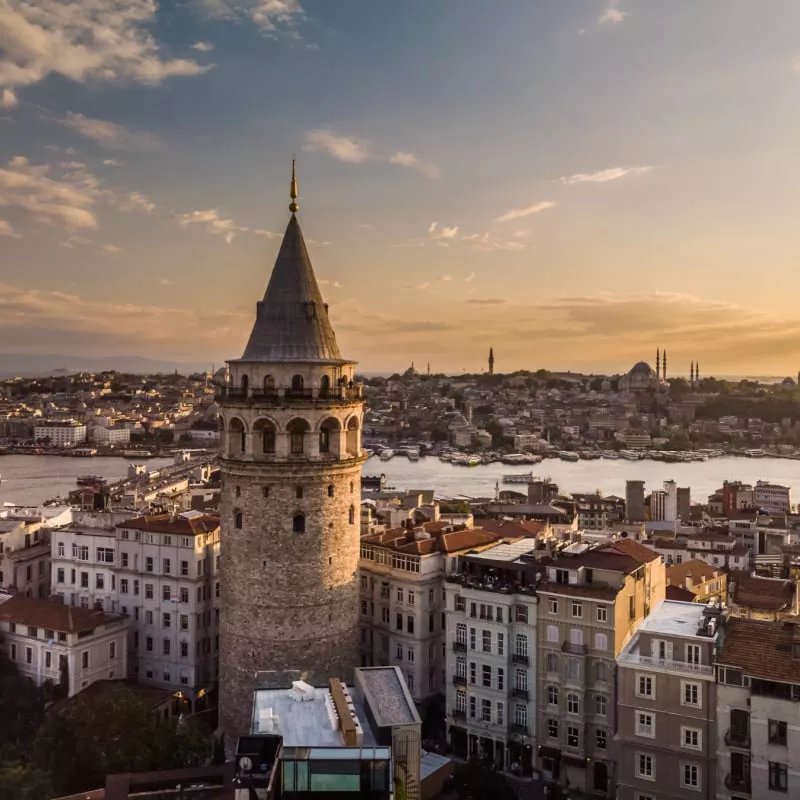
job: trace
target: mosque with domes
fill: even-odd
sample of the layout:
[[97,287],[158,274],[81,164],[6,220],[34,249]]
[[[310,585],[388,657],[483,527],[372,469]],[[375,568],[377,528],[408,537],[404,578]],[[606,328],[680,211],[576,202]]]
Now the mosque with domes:
[[666,387],[667,361],[667,354],[665,349],[662,358],[660,349],[658,350],[655,371],[647,362],[641,361],[635,364],[628,373],[619,379],[619,390],[635,393],[658,390]]

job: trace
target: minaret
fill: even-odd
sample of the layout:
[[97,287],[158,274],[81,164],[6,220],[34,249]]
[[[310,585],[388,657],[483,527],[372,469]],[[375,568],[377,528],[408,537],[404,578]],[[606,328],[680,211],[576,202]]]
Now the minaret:
[[[358,569],[362,454],[361,442],[363,403],[362,386],[353,383],[355,363],[342,357],[312,267],[297,217],[297,186],[293,161],[289,208],[291,215],[263,299],[256,304],[256,318],[242,358],[229,361],[229,378],[217,394],[220,407],[221,534],[220,711],[220,721],[229,746],[250,729],[254,677],[257,672],[299,671],[311,684],[323,685],[330,676],[351,681],[358,662]],[[288,676],[274,675],[275,683],[285,688]]]
[[692,388],[694,385],[694,361],[693,361],[691,362],[690,363],[690,378],[689,383]]
[[494,375],[494,366],[495,360],[492,346],[490,348],[488,360],[488,371],[490,375]]
[[660,380],[661,376],[661,368],[660,353],[660,349],[657,349],[656,370],[657,375],[657,379]]
[[662,377],[665,382],[667,378],[667,353],[666,348],[663,353],[663,373]]
[[695,382],[699,387],[699,362],[695,362]]

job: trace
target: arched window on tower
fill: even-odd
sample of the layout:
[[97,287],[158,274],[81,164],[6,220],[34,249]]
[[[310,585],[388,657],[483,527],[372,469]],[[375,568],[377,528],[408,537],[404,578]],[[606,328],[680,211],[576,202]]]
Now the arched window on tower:
[[304,387],[304,378],[300,375],[294,375],[292,378],[291,387],[292,391],[302,391]]
[[241,511],[237,510],[234,513],[234,527],[237,529],[242,529],[243,525],[243,515]]
[[334,491],[335,493],[334,485],[332,484],[328,486],[327,492],[329,497],[334,497]]
[[296,514],[293,518],[293,533],[305,533],[305,518],[303,514]]
[[240,418],[234,418],[229,422],[228,435],[228,447],[229,455],[234,456],[243,455],[246,451],[246,433],[244,424]]
[[351,505],[350,509],[349,510],[349,524],[352,524],[351,525],[355,523],[355,510],[354,506]]
[[319,450],[320,454],[329,454],[338,457],[339,453],[340,431],[341,429],[339,421],[333,417],[329,417],[321,423],[319,431]]
[[305,436],[310,428],[309,424],[304,420],[300,419],[296,419],[289,423],[288,428],[290,439],[290,454],[295,456],[304,454],[305,450]]
[[270,394],[274,392],[275,388],[275,381],[272,375],[266,375],[263,381],[263,388],[265,394]]
[[352,480],[349,487],[351,495],[352,494],[354,493],[354,483]]
[[249,387],[249,378],[246,374],[241,377],[241,387],[243,395],[248,395]]
[[328,394],[330,390],[330,377],[327,375],[322,375],[320,382],[320,393],[324,396]]
[[328,428],[323,426],[320,430],[319,449],[320,453],[324,454],[329,453],[330,449],[330,433]]
[[302,486],[297,486],[296,489],[296,499],[302,499],[304,494]]
[[348,454],[352,456],[357,456],[359,453],[359,425],[358,420],[352,416],[347,425],[346,436],[346,449]]
[[275,453],[276,445],[276,433],[275,426],[268,420],[260,419],[253,425],[254,435],[254,439],[260,443],[261,454],[267,455],[271,455]]

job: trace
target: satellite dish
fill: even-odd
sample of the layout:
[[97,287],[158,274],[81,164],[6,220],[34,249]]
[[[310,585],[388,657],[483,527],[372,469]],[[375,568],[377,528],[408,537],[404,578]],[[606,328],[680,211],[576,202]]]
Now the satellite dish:
[[245,756],[239,759],[239,768],[244,772],[251,772],[253,765],[252,761],[249,757]]

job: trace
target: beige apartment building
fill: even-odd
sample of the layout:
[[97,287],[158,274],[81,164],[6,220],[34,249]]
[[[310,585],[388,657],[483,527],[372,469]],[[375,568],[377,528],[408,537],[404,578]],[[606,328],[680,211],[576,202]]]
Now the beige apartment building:
[[416,703],[421,703],[445,691],[444,637],[445,633],[445,574],[458,553],[493,545],[498,536],[476,529],[456,529],[443,522],[429,522],[421,526],[395,529],[362,538],[360,546],[359,576],[360,598],[359,637],[362,666],[398,666]]
[[715,797],[716,725],[716,691],[713,662],[723,612],[721,606],[711,607],[692,602],[663,601],[651,612],[619,655],[617,681],[618,699],[615,747],[617,761],[616,800],[711,800]]
[[665,566],[657,553],[631,539],[621,539],[592,547],[586,544],[571,545],[545,566],[536,590],[538,598],[538,643],[537,664],[538,682],[537,763],[545,781],[581,791],[606,795],[613,793],[615,765],[613,739],[616,728],[615,711],[615,677],[617,656],[648,614],[665,596]]
[[41,518],[32,516],[28,517],[11,516],[0,519],[0,587],[34,598],[45,599],[49,596],[50,580],[50,555],[49,532],[43,528]]

